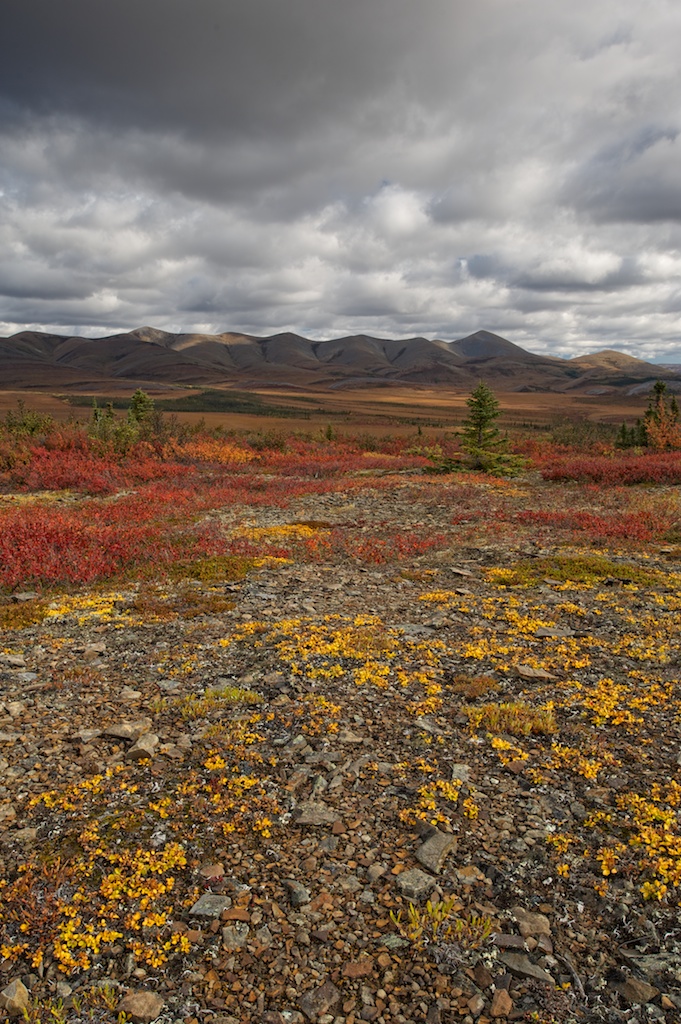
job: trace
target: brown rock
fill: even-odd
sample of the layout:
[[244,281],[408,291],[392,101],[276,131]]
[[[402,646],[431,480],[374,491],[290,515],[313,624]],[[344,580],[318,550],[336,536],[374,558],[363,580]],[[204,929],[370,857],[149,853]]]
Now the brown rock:
[[241,907],[233,907],[228,909],[223,910],[220,915],[220,919],[225,922],[231,921],[250,922],[250,915],[248,909]]
[[659,993],[658,989],[646,982],[630,976],[626,981],[622,983],[618,986],[618,990],[623,997],[631,1004],[644,1004],[652,1001]]
[[159,743],[159,739],[157,735],[150,733],[146,733],[140,736],[126,754],[126,760],[133,761],[140,761],[149,758],[153,758],[154,753]]
[[482,962],[478,962],[473,969],[473,978],[477,986],[482,989],[486,989],[492,984],[493,978],[490,972]]
[[511,912],[518,923],[521,934],[524,938],[531,937],[538,937],[542,935],[550,936],[551,932],[551,926],[549,920],[545,915],[528,911],[521,907],[515,906]]
[[503,989],[498,989],[494,994],[490,1009],[490,1014],[492,1018],[499,1018],[506,1017],[513,1010],[513,1002],[507,990]]
[[485,1005],[485,999],[478,993],[477,993],[469,999],[467,1004],[468,1008],[473,1016],[476,1017],[480,1016]]
[[374,965],[373,958],[368,957],[358,962],[350,963],[345,964],[342,972],[344,977],[354,979],[368,976],[373,973]]
[[118,1013],[127,1013],[136,1024],[147,1024],[159,1016],[165,1004],[163,998],[156,993],[148,991],[139,991],[128,993],[119,1004],[117,1008]]
[[149,732],[153,724],[151,718],[143,718],[136,721],[124,721],[107,727],[104,734],[115,738],[134,741],[144,734]]

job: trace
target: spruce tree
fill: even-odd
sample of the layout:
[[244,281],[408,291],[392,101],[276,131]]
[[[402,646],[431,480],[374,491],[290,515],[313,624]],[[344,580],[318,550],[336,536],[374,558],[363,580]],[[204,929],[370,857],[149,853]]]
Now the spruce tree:
[[508,453],[508,438],[501,435],[496,423],[499,416],[499,404],[493,391],[481,380],[467,400],[469,414],[463,425],[462,438],[462,448],[468,455],[470,468],[481,470],[485,472],[506,474],[517,472],[523,464],[523,459]]

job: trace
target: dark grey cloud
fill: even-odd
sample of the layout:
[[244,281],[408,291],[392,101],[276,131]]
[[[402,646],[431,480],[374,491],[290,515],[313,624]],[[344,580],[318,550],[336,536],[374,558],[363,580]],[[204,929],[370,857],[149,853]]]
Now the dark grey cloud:
[[0,44],[0,331],[32,326],[94,334],[146,324],[171,329],[268,331],[290,329],[325,337],[352,331],[454,337],[485,327],[538,351],[570,354],[607,344],[649,357],[680,348],[681,190],[678,179],[681,73],[676,54],[681,8],[671,0],[642,8],[637,0],[545,4],[545,0],[423,0],[116,0],[3,0]]

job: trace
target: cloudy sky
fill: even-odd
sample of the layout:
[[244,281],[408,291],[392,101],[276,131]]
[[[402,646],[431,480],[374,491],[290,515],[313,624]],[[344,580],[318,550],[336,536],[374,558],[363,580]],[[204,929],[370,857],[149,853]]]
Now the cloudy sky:
[[537,352],[570,355],[612,346],[645,358],[681,359],[681,62],[678,55],[681,8],[674,0],[291,0],[2,0],[0,44],[0,334],[31,328],[95,336],[147,324],[168,330],[243,331],[262,335],[289,329],[317,339],[362,332],[381,336],[458,338],[484,327]]

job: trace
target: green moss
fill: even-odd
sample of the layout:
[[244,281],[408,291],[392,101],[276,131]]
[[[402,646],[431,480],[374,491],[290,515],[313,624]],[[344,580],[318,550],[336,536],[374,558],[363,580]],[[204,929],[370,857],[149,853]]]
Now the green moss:
[[207,583],[229,582],[243,579],[258,563],[258,559],[234,555],[208,557],[185,563],[176,563],[168,568],[168,575],[172,580],[192,579]]
[[256,704],[262,702],[262,696],[254,691],[235,686],[226,686],[221,688],[209,689],[201,698],[191,695],[178,702],[177,707],[182,718],[186,720],[205,716],[208,713],[224,706],[240,704]]
[[492,581],[502,586],[533,586],[547,578],[563,583],[571,582],[578,584],[596,585],[607,579],[614,579],[624,583],[631,583],[643,585],[653,585],[664,581],[663,574],[625,563],[618,563],[604,556],[596,555],[573,556],[557,555],[532,559],[520,560],[507,568],[489,570],[488,575]]

